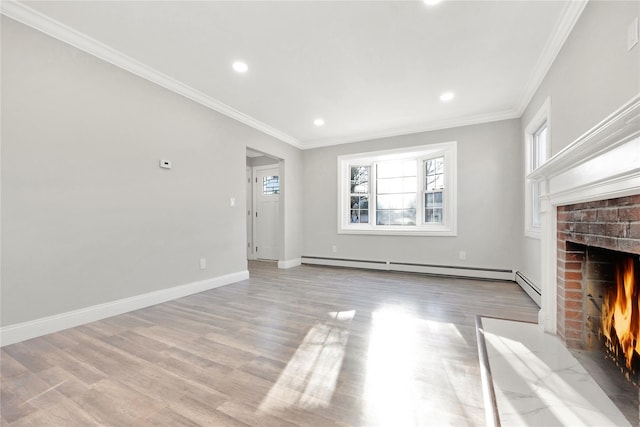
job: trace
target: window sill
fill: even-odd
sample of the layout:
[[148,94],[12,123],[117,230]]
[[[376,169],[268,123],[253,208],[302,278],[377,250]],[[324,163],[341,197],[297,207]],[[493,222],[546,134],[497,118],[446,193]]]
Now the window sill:
[[402,229],[394,228],[350,227],[338,228],[338,234],[367,235],[378,235],[401,236],[421,236],[448,237],[457,236],[457,231],[445,226],[439,227],[403,227]]
[[525,237],[527,237],[540,240],[541,238],[541,228],[538,228],[534,229],[529,229],[525,230]]

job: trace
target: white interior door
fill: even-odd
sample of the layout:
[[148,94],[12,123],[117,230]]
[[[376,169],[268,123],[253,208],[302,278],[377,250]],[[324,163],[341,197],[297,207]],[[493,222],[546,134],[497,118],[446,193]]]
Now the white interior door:
[[254,213],[254,256],[259,259],[278,260],[278,239],[279,209],[280,182],[279,171],[279,167],[260,167],[254,169],[254,192],[255,196]]

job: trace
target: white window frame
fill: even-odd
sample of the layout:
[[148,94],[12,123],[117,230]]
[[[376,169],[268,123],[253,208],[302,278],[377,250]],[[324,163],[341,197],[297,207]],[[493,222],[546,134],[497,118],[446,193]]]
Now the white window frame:
[[537,167],[541,166],[549,158],[551,143],[551,98],[547,98],[539,110],[526,126],[524,133],[525,171],[525,211],[524,230],[525,236],[538,239],[541,239],[541,224],[534,224],[534,218],[540,215],[540,211],[536,211],[540,205],[534,202],[535,186],[542,184],[526,178],[531,173],[535,170],[536,166],[535,164],[536,136],[542,127],[546,125],[546,133],[545,150],[546,156]]
[[[412,236],[457,236],[457,141],[447,142],[397,149],[338,156],[338,213],[338,234],[344,234],[401,235]],[[416,225],[406,226],[391,226],[375,225],[375,219],[376,192],[374,164],[377,162],[395,160],[408,160],[415,159],[418,163],[416,202]],[[443,223],[424,223],[424,194],[425,180],[424,161],[430,159],[444,156],[444,167],[445,171],[443,205]],[[352,166],[371,166],[369,178],[369,223],[350,223],[350,168]]]

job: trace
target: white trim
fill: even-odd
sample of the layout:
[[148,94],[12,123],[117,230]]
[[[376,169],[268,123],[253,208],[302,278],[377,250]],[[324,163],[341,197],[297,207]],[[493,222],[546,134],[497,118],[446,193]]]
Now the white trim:
[[248,279],[249,275],[248,269],[238,272],[164,289],[72,311],[29,321],[0,328],[0,346],[4,346],[73,327],[158,304]]
[[410,272],[446,276],[473,278],[480,279],[503,280],[514,281],[514,271],[495,271],[480,268],[476,269],[465,267],[456,268],[455,266],[421,265],[411,265],[386,261],[374,261],[370,262],[357,260],[339,259],[307,257],[302,256],[302,264],[314,265],[333,266],[385,271]]
[[527,178],[537,180],[549,179],[572,169],[579,164],[585,163],[601,154],[640,136],[640,94],[638,94],[602,121],[552,157],[543,165],[531,173]]
[[[283,206],[282,204],[284,200],[281,196],[283,195],[283,180],[281,167],[279,161],[276,163],[268,165],[252,166],[252,203],[253,207],[252,216],[252,246],[251,250],[253,255],[252,260],[274,261],[276,259],[266,258],[260,258],[256,250],[257,244],[257,218],[256,213],[258,210],[258,192],[262,190],[262,184],[258,185],[257,176],[258,171],[273,169],[277,170],[280,186],[279,192],[277,195],[279,199],[278,210],[278,223],[280,227],[280,216],[283,211]],[[277,241],[279,247],[281,242],[280,237],[282,236],[277,236]],[[282,249],[278,247],[278,253]]]
[[299,266],[301,265],[301,258],[293,258],[295,259],[284,260],[278,261],[278,268],[281,269],[287,269]]
[[[535,135],[542,125],[546,123],[547,132],[546,149],[546,153],[550,152],[552,134],[551,113],[551,99],[549,96],[527,125],[524,131],[524,167],[527,177],[532,171],[534,161],[532,155]],[[526,237],[540,239],[542,230],[541,226],[537,227],[533,225],[533,186],[536,182],[525,177],[525,185],[524,192],[525,198],[524,202],[525,206],[524,233]]]
[[306,141],[301,141],[294,137],[253,118],[213,98],[122,53],[91,37],[31,8],[25,4],[17,1],[0,1],[0,13],[121,68],[170,90],[204,106],[236,120],[299,149],[308,149],[381,138],[397,136],[518,118],[521,116],[541,83],[582,12],[587,1],[569,1],[559,22],[544,48],[518,107],[490,113],[444,120],[419,126],[412,126],[340,137]]
[[[371,152],[356,153],[337,157],[337,234],[391,235],[414,236],[457,236],[457,141],[446,142]],[[419,161],[444,156],[445,166],[445,194],[443,202],[444,212],[444,222],[440,224],[431,224],[419,223],[414,226],[383,226],[372,224],[375,219],[374,211],[375,195],[375,173],[372,168],[370,172],[369,215],[370,223],[364,224],[350,224],[349,219],[349,168],[351,164],[373,164],[378,161],[383,161],[397,159],[415,159]],[[419,167],[416,179],[420,182],[417,186],[416,219],[418,223],[423,214],[418,212],[424,204],[422,195],[423,167]]]
[[11,18],[46,34],[151,82],[222,114],[284,142],[298,148],[302,148],[300,141],[293,137],[229,106],[171,77],[128,56],[119,51],[21,3],[14,1],[1,1],[1,13]]
[[565,9],[559,21],[547,42],[537,63],[532,72],[531,77],[527,85],[517,113],[518,117],[522,116],[552,65],[573,29],[589,0],[573,0],[566,3]]
[[514,109],[497,112],[443,120],[419,126],[397,128],[390,130],[385,130],[351,135],[332,138],[327,138],[305,141],[301,141],[301,150],[310,149],[370,140],[400,136],[461,127],[479,124],[484,124],[498,121],[521,118],[521,114]]
[[556,154],[543,165],[528,175],[528,179],[543,182],[542,213],[541,269],[542,305],[539,321],[546,331],[555,334],[557,330],[557,207],[563,205],[628,196],[640,193],[640,94],[636,94],[632,99],[565,148]]
[[540,308],[541,306],[541,291],[539,287],[529,278],[520,271],[515,273],[515,280],[518,284],[530,297]]

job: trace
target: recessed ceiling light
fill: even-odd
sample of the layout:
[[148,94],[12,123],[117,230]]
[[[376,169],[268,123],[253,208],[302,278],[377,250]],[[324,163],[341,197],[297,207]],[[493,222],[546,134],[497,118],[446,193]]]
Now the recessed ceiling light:
[[440,95],[440,100],[444,102],[446,102],[452,100],[454,97],[454,93],[452,92],[446,92]]
[[443,0],[423,0],[426,5],[432,6],[437,4],[441,2]]
[[245,63],[241,61],[237,61],[233,63],[232,66],[235,71],[239,73],[244,73],[248,71],[248,65]]
[[320,118],[318,118],[313,121],[314,125],[320,127],[324,125],[325,124],[324,119]]

